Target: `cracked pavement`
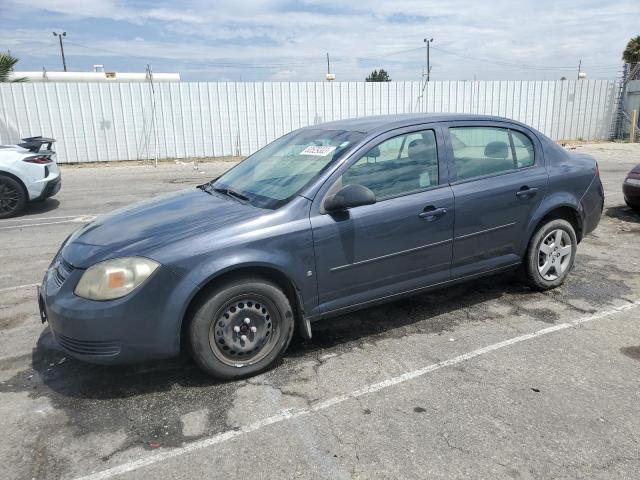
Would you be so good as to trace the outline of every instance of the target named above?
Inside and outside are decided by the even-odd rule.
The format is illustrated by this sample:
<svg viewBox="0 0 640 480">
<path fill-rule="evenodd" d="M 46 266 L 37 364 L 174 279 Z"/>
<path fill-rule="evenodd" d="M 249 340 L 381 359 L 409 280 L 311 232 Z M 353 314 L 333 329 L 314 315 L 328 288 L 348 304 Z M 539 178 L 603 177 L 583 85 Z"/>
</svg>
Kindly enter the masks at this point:
<svg viewBox="0 0 640 480">
<path fill-rule="evenodd" d="M 89 168 L 63 167 L 63 187 L 57 198 L 32 206 L 22 218 L 1 222 L 0 240 L 3 268 L 0 274 L 0 429 L 5 435 L 0 450 L 4 478 L 75 478 L 185 447 L 230 431 L 241 433 L 209 447 L 194 449 L 126 473 L 117 478 L 411 478 L 636 478 L 640 467 L 640 306 L 486 353 L 352 399 L 348 393 L 490 345 L 640 300 L 640 215 L 624 206 L 620 188 L 627 171 L 640 160 L 640 145 L 599 143 L 575 145 L 576 149 L 597 156 L 607 197 L 600 227 L 580 244 L 573 272 L 563 287 L 546 293 L 534 293 L 509 276 L 492 277 L 379 306 L 315 324 L 311 342 L 296 338 L 280 364 L 265 374 L 243 381 L 220 383 L 205 377 L 188 358 L 128 367 L 107 368 L 83 364 L 63 354 L 39 320 L 34 288 L 62 240 L 86 217 L 217 176 L 233 163 L 213 162 L 195 164 L 115 165 Z M 310 413 L 242 433 L 244 429 L 281 412 L 304 409 Z M 340 402 L 315 411 L 314 405 L 346 395 Z"/>
</svg>

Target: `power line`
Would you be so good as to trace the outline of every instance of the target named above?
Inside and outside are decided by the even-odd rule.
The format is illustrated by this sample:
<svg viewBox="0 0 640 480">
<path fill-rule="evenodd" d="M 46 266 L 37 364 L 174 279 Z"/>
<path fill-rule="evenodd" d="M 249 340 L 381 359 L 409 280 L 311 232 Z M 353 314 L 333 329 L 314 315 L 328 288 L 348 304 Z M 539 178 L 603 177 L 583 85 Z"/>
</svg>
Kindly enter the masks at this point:
<svg viewBox="0 0 640 480">
<path fill-rule="evenodd" d="M 220 61 L 197 61 L 192 63 L 204 66 L 210 66 L 236 68 L 279 68 L 295 66 L 299 67 L 317 65 L 317 59 L 311 59 L 304 61 L 299 60 L 285 63 L 269 63 L 261 64 L 226 61 L 220 58 Z M 180 62 L 180 60 L 175 60 L 163 59 L 163 57 L 137 55 L 99 47 L 92 47 L 67 40 L 68 44 L 91 50 L 95 50 L 102 51 L 116 55 L 127 57 L 140 58 L 146 59 L 153 58 L 165 63 L 171 63 Z M 355 59 L 361 61 L 374 60 L 388 57 L 420 50 L 425 47 L 417 47 L 390 52 L 373 57 L 358 57 Z M 351 60 L 341 59 L 332 59 L 332 63 L 346 63 Z"/>
<path fill-rule="evenodd" d="M 356 59 L 362 61 L 373 60 L 377 60 L 381 58 L 385 58 L 396 55 L 406 53 L 422 50 L 424 47 L 414 47 L 416 48 L 412 48 L 395 51 L 373 57 L 359 57 Z"/>
<path fill-rule="evenodd" d="M 510 67 L 528 70 L 559 70 L 574 69 L 576 65 L 570 66 L 549 66 L 533 65 L 500 61 L 476 57 L 455 52 L 437 47 L 430 47 L 441 52 L 467 59 L 485 63 L 490 63 L 505 67 Z M 612 64 L 610 65 L 596 65 L 590 66 L 590 69 L 610 68 L 619 67 L 621 64 Z"/>
<path fill-rule="evenodd" d="M 21 55 L 24 54 L 31 54 L 45 49 L 54 47 L 56 46 L 56 42 L 55 41 L 51 41 L 39 46 L 31 48 L 32 49 L 21 50 L 19 51 Z"/>
<path fill-rule="evenodd" d="M 221 58 L 220 61 L 196 61 L 192 63 L 202 66 L 211 66 L 225 68 L 281 68 L 295 66 L 305 66 L 317 63 L 314 59 L 304 63 L 298 62 L 259 64 L 255 64 L 236 62 L 225 61 Z M 147 60 L 151 59 L 155 59 L 162 63 L 184 63 L 183 61 L 177 60 L 164 59 L 153 55 L 148 55 L 146 56 L 120 52 L 115 50 L 108 49 L 97 47 L 92 47 L 80 44 L 76 42 L 67 41 L 68 44 L 91 50 L 97 50 L 125 57 L 138 58 Z"/>
<path fill-rule="evenodd" d="M 560 66 L 556 65 L 552 66 L 538 65 L 533 65 L 493 60 L 462 54 L 449 50 L 433 46 L 429 47 L 441 52 L 467 59 L 487 63 L 491 63 L 504 66 L 527 69 L 552 70 L 562 70 L 575 68 L 575 66 Z M 358 60 L 375 60 L 401 54 L 427 49 L 427 44 L 423 46 L 400 50 L 373 57 L 359 57 Z M 606 69 L 619 68 L 621 64 L 605 64 L 601 65 L 590 65 L 589 70 L 598 69 Z"/>
<path fill-rule="evenodd" d="M 216 68 L 255 69 L 273 69 L 293 67 L 305 67 L 317 65 L 317 59 L 301 60 L 286 62 L 252 63 L 230 61 L 226 59 L 207 60 L 189 62 L 196 66 Z M 437 47 L 430 46 L 440 52 L 473 61 L 497 65 L 507 69 L 542 71 L 559 71 L 569 69 L 573 70 L 576 66 L 550 66 L 508 62 L 472 56 Z M 184 64 L 185 62 L 178 59 L 169 59 L 152 55 L 143 55 L 128 53 L 100 47 L 92 47 L 68 40 L 65 43 L 89 50 L 101 51 L 122 57 L 137 58 L 146 60 L 155 59 L 155 63 L 170 64 Z M 427 48 L 426 46 L 403 49 L 386 53 L 373 57 L 356 57 L 355 61 L 370 61 L 420 51 Z M 607 65 L 588 65 L 588 71 L 605 71 L 620 68 L 620 64 L 611 64 Z M 331 62 L 344 64 L 353 61 L 353 59 L 335 58 Z"/>
</svg>

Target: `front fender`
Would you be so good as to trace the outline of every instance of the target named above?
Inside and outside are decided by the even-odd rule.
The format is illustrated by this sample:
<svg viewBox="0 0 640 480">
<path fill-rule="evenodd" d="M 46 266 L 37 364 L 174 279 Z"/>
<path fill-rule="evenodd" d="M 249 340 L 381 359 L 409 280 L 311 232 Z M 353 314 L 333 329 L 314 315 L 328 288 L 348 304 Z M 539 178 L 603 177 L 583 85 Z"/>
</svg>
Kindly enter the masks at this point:
<svg viewBox="0 0 640 480">
<path fill-rule="evenodd" d="M 185 290 L 189 289 L 189 295 L 177 300 L 183 306 L 179 321 L 176 326 L 178 333 L 189 305 L 196 295 L 206 286 L 227 273 L 258 268 L 271 270 L 286 278 L 294 287 L 305 316 L 314 315 L 318 305 L 313 248 L 310 229 L 300 229 L 296 231 L 290 231 L 284 236 L 256 242 L 252 245 L 232 246 L 190 259 L 189 265 L 181 265 L 179 269 L 182 274 L 181 282 Z"/>
</svg>

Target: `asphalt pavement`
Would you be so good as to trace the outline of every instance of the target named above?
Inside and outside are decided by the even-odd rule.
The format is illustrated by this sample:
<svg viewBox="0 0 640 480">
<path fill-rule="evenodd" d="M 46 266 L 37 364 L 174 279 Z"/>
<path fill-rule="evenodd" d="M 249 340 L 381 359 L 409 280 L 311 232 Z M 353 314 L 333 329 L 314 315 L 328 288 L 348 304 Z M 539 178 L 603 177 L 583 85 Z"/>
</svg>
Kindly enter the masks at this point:
<svg viewBox="0 0 640 480">
<path fill-rule="evenodd" d="M 638 478 L 640 459 L 640 216 L 622 204 L 621 185 L 627 171 L 640 160 L 640 145 L 599 143 L 575 145 L 576 150 L 597 156 L 607 198 L 600 226 L 579 245 L 575 268 L 564 286 L 546 293 L 533 292 L 508 275 L 495 276 L 365 310 L 315 324 L 312 341 L 295 340 L 282 361 L 273 370 L 248 380 L 220 383 L 205 377 L 187 357 L 152 364 L 110 368 L 82 364 L 60 350 L 39 320 L 35 288 L 62 241 L 69 233 L 94 217 L 130 203 L 206 181 L 234 165 L 230 162 L 138 164 L 63 168 L 63 188 L 56 198 L 34 205 L 20 218 L 0 221 L 0 433 L 0 460 L 4 478 L 331 478 L 545 478 Z"/>
</svg>

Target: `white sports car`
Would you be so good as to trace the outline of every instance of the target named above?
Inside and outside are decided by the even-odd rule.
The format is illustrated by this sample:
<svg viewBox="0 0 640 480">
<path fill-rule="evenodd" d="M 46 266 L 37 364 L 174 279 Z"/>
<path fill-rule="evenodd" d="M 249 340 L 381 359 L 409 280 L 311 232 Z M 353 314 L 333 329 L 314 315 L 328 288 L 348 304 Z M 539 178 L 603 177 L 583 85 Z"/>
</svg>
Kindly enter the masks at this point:
<svg viewBox="0 0 640 480">
<path fill-rule="evenodd" d="M 23 143 L 16 145 L 0 145 L 0 218 L 8 218 L 19 214 L 29 201 L 39 201 L 55 195 L 61 189 L 61 175 L 56 160 L 55 152 L 51 149 L 55 139 L 38 137 L 23 138 Z"/>
</svg>

